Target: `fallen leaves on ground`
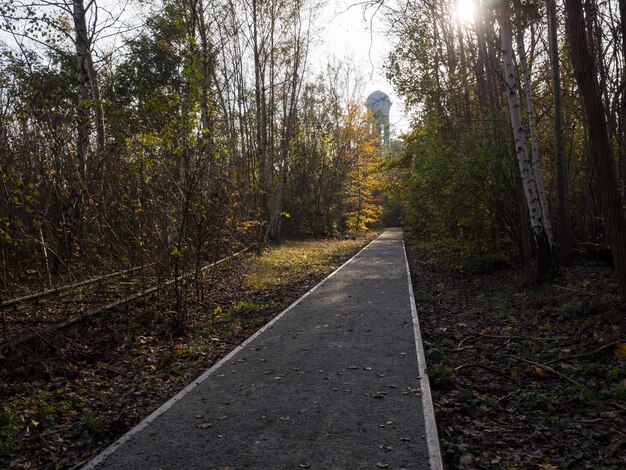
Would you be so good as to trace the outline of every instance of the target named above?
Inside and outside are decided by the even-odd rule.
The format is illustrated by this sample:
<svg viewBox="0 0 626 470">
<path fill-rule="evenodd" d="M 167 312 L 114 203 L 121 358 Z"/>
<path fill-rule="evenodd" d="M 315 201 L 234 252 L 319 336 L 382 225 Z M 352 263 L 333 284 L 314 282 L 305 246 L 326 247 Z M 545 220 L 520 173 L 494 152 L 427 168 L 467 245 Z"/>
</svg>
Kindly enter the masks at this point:
<svg viewBox="0 0 626 470">
<path fill-rule="evenodd" d="M 626 469 L 626 340 L 626 309 L 618 303 L 617 288 L 611 277 L 610 268 L 589 260 L 563 271 L 561 277 L 541 286 L 525 285 L 522 274 L 509 267 L 482 274 L 445 273 L 433 268 L 427 252 L 412 251 L 409 256 L 417 304 L 425 346 L 428 371 L 432 387 L 442 452 L 448 469 Z"/>
</svg>

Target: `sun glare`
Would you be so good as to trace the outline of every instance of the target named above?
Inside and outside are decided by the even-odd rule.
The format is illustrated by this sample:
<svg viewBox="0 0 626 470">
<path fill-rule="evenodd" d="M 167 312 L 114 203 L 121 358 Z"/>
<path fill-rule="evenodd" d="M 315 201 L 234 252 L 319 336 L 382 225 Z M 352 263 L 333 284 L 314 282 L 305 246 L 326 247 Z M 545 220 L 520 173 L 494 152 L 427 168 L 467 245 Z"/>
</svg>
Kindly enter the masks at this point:
<svg viewBox="0 0 626 470">
<path fill-rule="evenodd" d="M 464 25 L 473 23 L 476 15 L 476 5 L 475 0 L 457 0 L 456 5 L 456 18 L 459 23 Z"/>
</svg>

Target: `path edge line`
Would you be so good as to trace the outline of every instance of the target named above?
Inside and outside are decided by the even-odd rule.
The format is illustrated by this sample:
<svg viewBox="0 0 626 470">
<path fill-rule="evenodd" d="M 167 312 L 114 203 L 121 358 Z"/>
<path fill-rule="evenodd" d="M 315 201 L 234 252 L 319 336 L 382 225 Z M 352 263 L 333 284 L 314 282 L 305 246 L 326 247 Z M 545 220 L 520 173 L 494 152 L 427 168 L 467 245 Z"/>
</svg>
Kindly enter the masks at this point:
<svg viewBox="0 0 626 470">
<path fill-rule="evenodd" d="M 146 428 L 149 424 L 200 385 L 216 371 L 236 355 L 249 344 L 278 321 L 342 269 L 356 258 L 366 249 L 389 231 L 386 230 L 377 237 L 366 245 L 354 255 L 317 284 L 296 300 L 269 322 L 248 338 L 224 357 L 195 379 L 193 381 L 136 425 L 120 438 L 96 456 L 85 465 L 81 470 L 90 470 L 94 469 L 136 434 Z"/>
<path fill-rule="evenodd" d="M 408 279 L 408 286 L 411 310 L 414 328 L 414 333 L 416 346 L 419 376 L 420 376 L 420 387 L 422 391 L 423 416 L 424 416 L 426 438 L 429 457 L 430 470 L 444 470 L 436 422 L 430 384 L 428 376 L 421 332 L 414 294 L 410 269 L 403 234 L 402 239 L 402 244 Z"/>
</svg>

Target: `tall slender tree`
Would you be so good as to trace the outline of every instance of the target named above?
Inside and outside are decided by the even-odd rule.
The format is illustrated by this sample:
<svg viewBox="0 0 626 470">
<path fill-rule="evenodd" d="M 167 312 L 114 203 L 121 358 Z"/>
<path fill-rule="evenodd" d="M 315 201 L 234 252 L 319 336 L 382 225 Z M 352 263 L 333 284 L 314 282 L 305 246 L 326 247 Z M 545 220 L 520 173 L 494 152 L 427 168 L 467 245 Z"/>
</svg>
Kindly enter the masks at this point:
<svg viewBox="0 0 626 470">
<path fill-rule="evenodd" d="M 613 150 L 609 140 L 606 116 L 598 76 L 598 71 L 589 41 L 590 32 L 586 24 L 582 0 L 565 0 L 568 36 L 571 49 L 571 58 L 576 79 L 588 120 L 588 128 L 590 145 L 590 155 L 599 183 L 598 187 L 607 229 L 608 240 L 611 248 L 622 300 L 626 302 L 626 220 L 617 184 L 617 179 L 613 159 Z"/>
<path fill-rule="evenodd" d="M 558 209 L 558 232 L 560 261 L 563 266 L 567 267 L 572 265 L 572 244 L 568 174 L 568 170 L 563 137 L 563 125 L 561 96 L 562 92 L 561 88 L 560 57 L 558 41 L 558 31 L 556 5 L 555 0 L 546 0 L 548 23 L 550 64 L 552 78 L 553 111 L 554 133 L 554 151 L 557 174 L 558 198 L 559 202 Z"/>
<path fill-rule="evenodd" d="M 538 249 L 538 277 L 540 281 L 553 267 L 553 253 L 549 228 L 546 226 L 549 219 L 546 208 L 542 207 L 540 191 L 537 184 L 537 174 L 541 175 L 539 167 L 533 165 L 532 154 L 528 153 L 526 143 L 526 135 L 523 127 L 520 100 L 518 95 L 517 74 L 513 46 L 510 6 L 507 0 L 501 4 L 498 10 L 501 40 L 503 71 L 511 126 L 518 165 L 530 218 L 530 224 L 532 228 L 535 242 Z"/>
</svg>

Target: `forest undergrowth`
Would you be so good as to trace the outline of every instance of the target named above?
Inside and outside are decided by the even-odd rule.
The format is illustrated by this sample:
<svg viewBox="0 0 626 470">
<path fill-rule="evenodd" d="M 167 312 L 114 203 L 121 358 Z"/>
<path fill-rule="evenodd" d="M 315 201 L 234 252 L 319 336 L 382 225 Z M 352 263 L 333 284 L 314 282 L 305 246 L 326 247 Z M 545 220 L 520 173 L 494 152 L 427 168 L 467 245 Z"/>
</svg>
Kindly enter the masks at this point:
<svg viewBox="0 0 626 470">
<path fill-rule="evenodd" d="M 597 261 L 582 258 L 571 268 L 562 271 L 559 277 L 541 286 L 525 284 L 523 274 L 512 268 L 502 268 L 484 273 L 470 274 L 440 269 L 437 254 L 417 244 L 408 244 L 413 283 L 425 347 L 443 456 L 447 468 L 472 469 L 617 469 L 626 467 L 626 317 L 623 304 L 619 305 L 618 288 L 609 267 Z"/>
<path fill-rule="evenodd" d="M 22 354 L 0 358 L 0 467 L 10 469 L 71 469 L 80 467 L 238 345 L 375 237 L 377 233 L 372 232 L 350 239 L 324 239 L 287 242 L 281 246 L 267 250 L 259 257 L 238 260 L 211 273 L 203 279 L 200 299 L 190 292 L 187 308 L 187 336 L 172 337 L 168 325 L 168 306 L 172 301 L 164 293 L 128 311 L 120 311 L 91 322 L 78 331 L 62 335 Z"/>
</svg>

